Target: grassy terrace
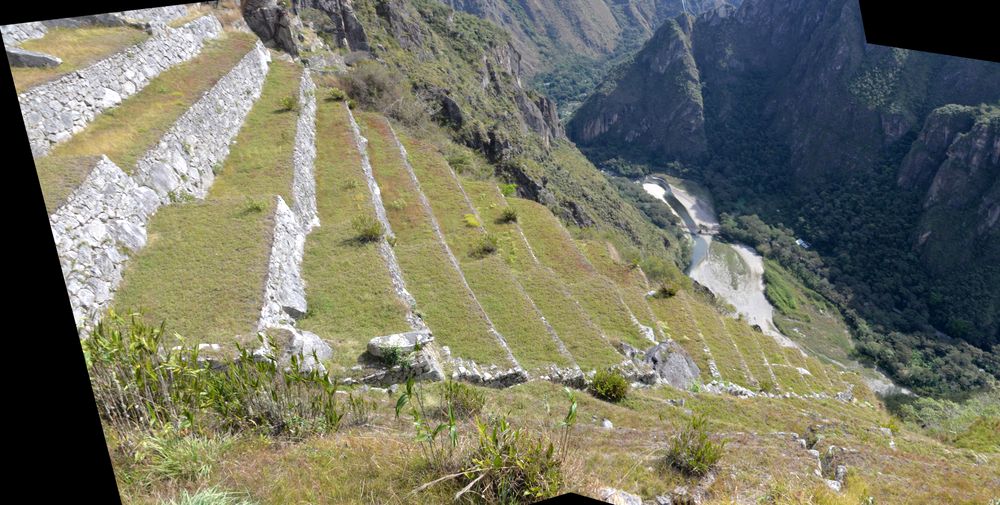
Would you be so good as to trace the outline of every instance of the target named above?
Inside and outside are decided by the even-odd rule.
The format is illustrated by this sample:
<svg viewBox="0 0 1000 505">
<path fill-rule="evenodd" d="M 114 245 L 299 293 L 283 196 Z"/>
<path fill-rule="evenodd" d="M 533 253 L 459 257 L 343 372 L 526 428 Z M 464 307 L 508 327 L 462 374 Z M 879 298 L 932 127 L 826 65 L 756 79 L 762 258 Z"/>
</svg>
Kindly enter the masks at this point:
<svg viewBox="0 0 1000 505">
<path fill-rule="evenodd" d="M 546 329 L 538 314 L 532 307 L 532 301 L 519 288 L 519 283 L 503 259 L 503 244 L 497 253 L 481 256 L 475 252 L 486 234 L 481 228 L 467 223 L 464 216 L 473 212 L 462 195 L 462 187 L 452 175 L 445 159 L 434 146 L 403 135 L 401 139 L 407 148 L 410 160 L 421 186 L 429 201 L 447 242 L 460 264 L 467 281 L 499 332 L 503 335 L 519 363 L 528 370 L 534 370 L 553 364 L 563 367 L 571 365 L 570 361 L 560 353 L 556 343 Z"/>
<path fill-rule="evenodd" d="M 510 205 L 518 211 L 520 225 L 540 261 L 554 271 L 587 312 L 611 340 L 633 343 L 647 342 L 628 318 L 628 308 L 620 302 L 614 294 L 614 285 L 591 265 L 577 247 L 573 239 L 554 215 L 542 205 L 532 201 L 516 198 L 509 198 Z"/>
<path fill-rule="evenodd" d="M 348 117 L 343 103 L 319 100 L 317 104 L 317 156 L 315 165 L 318 211 L 321 225 L 311 232 L 306 242 L 303 266 L 303 275 L 307 288 L 308 315 L 297 323 L 300 328 L 316 333 L 332 343 L 336 363 L 345 367 L 355 366 L 358 356 L 365 352 L 367 341 L 372 337 L 411 330 L 405 319 L 406 309 L 396 296 L 385 263 L 378 251 L 376 242 L 359 242 L 351 221 L 358 216 L 374 216 L 374 209 L 361 166 L 361 156 L 355 146 Z"/>
<path fill-rule="evenodd" d="M 618 252 L 609 241 L 595 240 L 577 240 L 579 247 L 598 271 L 611 280 L 619 287 L 618 291 L 626 304 L 640 323 L 656 330 L 657 322 L 646 300 L 645 295 L 647 291 L 638 269 L 633 269 L 623 263 Z M 638 343 L 640 349 L 646 349 L 652 344 L 644 338 Z M 659 331 L 655 338 L 660 339 Z"/>
<path fill-rule="evenodd" d="M 274 61 L 265 82 L 261 96 L 251 110 L 226 161 L 204 201 L 181 203 L 161 208 L 149 223 L 149 243 L 129 263 L 115 301 L 115 306 L 124 309 L 141 307 L 150 321 L 168 320 L 169 329 L 197 342 L 229 343 L 238 335 L 252 340 L 263 299 L 263 290 L 273 233 L 273 215 L 277 194 L 288 198 L 292 179 L 292 152 L 297 113 L 293 111 L 279 111 L 282 98 L 297 93 L 301 70 L 296 64 Z"/>
<path fill-rule="evenodd" d="M 500 194 L 494 181 L 480 181 L 464 179 L 462 183 L 482 218 L 482 223 L 486 230 L 500 237 L 501 254 L 515 276 L 535 302 L 577 363 L 583 370 L 596 370 L 608 365 L 620 363 L 622 358 L 601 335 L 600 330 L 590 317 L 563 286 L 553 271 L 531 259 L 529 245 L 519 232 L 517 223 L 501 222 L 501 213 L 508 205 L 506 199 Z"/>
<path fill-rule="evenodd" d="M 17 92 L 21 93 L 34 86 L 57 78 L 83 68 L 104 58 L 145 41 L 149 36 L 145 31 L 127 26 L 110 27 L 90 26 L 77 28 L 49 28 L 43 38 L 24 41 L 21 45 L 24 49 L 48 54 L 62 58 L 62 63 L 56 67 L 46 68 L 10 68 Z"/>
<path fill-rule="evenodd" d="M 727 317 L 722 320 L 730 336 L 736 341 L 748 367 L 759 385 L 775 382 L 776 377 L 772 378 L 772 373 L 770 368 L 765 361 L 765 356 L 756 337 L 750 333 L 755 331 L 744 323 L 740 321 Z M 780 384 L 773 384 L 774 387 Z"/>
<path fill-rule="evenodd" d="M 156 144 L 177 119 L 251 50 L 256 39 L 254 35 L 227 31 L 220 39 L 207 41 L 201 53 L 195 58 L 165 71 L 155 78 L 143 89 L 114 108 L 106 111 L 95 119 L 87 128 L 66 142 L 55 146 L 49 154 L 35 161 L 47 208 L 51 214 L 86 177 L 93 165 L 93 157 L 105 154 L 127 172 L 131 171 L 141 156 Z"/>
<path fill-rule="evenodd" d="M 690 306 L 696 322 L 715 360 L 723 379 L 754 390 L 754 385 L 750 380 L 743 365 L 743 356 L 733 342 L 714 308 L 706 304 L 692 303 Z"/>
<path fill-rule="evenodd" d="M 650 299 L 649 303 L 659 320 L 666 324 L 664 330 L 668 337 L 672 338 L 685 349 L 699 367 L 702 381 L 707 382 L 712 380 L 709 365 L 709 355 L 704 352 L 705 343 L 699 335 L 698 330 L 688 308 L 690 296 L 686 291 L 680 291 L 673 297 L 667 299 L 657 298 Z"/>
<path fill-rule="evenodd" d="M 358 113 L 357 118 L 369 143 L 368 150 L 374 173 L 381 190 L 389 221 L 396 236 L 395 251 L 409 289 L 417 301 L 417 309 L 433 332 L 438 343 L 449 347 L 453 356 L 474 360 L 478 363 L 509 366 L 509 361 L 504 350 L 488 330 L 487 322 L 462 284 L 460 274 L 451 265 L 431 226 L 430 217 L 424 210 L 397 148 L 394 144 L 384 118 L 370 113 Z"/>
<path fill-rule="evenodd" d="M 986 454 L 987 463 L 977 463 L 970 450 L 950 448 L 905 426 L 896 435 L 897 451 L 875 429 L 890 419 L 884 410 L 830 400 L 762 399 L 747 401 L 722 395 L 694 394 L 666 388 L 635 390 L 628 405 L 612 404 L 579 393 L 578 422 L 571 431 L 570 464 L 564 467 L 566 490 L 597 497 L 599 487 L 612 486 L 649 497 L 668 492 L 678 485 L 695 485 L 698 478 L 688 478 L 662 467 L 664 439 L 679 430 L 688 418 L 685 409 L 708 416 L 710 431 L 729 440 L 707 503 L 747 503 L 770 502 L 765 496 L 779 496 L 775 503 L 857 504 L 869 493 L 880 503 L 985 503 L 995 495 L 988 484 L 997 479 L 996 454 Z M 311 437 L 299 443 L 278 442 L 255 436 L 235 438 L 205 477 L 187 484 L 163 479 L 148 484 L 140 478 L 143 469 L 127 451 L 111 451 L 124 500 L 130 503 L 159 503 L 177 497 L 181 490 L 216 486 L 239 493 L 258 503 L 441 503 L 450 501 L 462 484 L 444 482 L 411 496 L 410 491 L 440 475 L 427 471 L 407 418 L 394 418 L 395 398 L 380 394 L 355 392 L 375 402 L 373 427 L 344 426 L 338 433 Z M 510 412 L 511 424 L 533 433 L 559 434 L 551 431 L 566 401 L 560 386 L 542 380 L 490 392 L 483 415 Z M 845 461 L 850 470 L 845 492 L 839 496 L 827 490 L 821 478 L 812 474 L 817 460 L 780 432 L 803 433 L 823 419 L 838 420 L 820 432 L 825 437 L 817 447 L 824 455 L 829 444 L 858 450 Z M 465 449 L 475 444 L 476 430 L 467 419 L 458 424 L 459 447 Z M 607 418 L 615 424 L 613 431 L 601 428 L 598 420 Z M 664 400 L 684 398 L 684 407 L 671 406 Z"/>
</svg>

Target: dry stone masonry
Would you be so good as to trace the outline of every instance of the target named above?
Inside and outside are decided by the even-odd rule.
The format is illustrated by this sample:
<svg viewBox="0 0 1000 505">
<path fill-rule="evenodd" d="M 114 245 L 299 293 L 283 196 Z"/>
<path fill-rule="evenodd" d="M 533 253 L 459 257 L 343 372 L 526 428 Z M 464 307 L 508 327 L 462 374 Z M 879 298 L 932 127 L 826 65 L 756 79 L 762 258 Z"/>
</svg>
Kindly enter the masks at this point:
<svg viewBox="0 0 1000 505">
<path fill-rule="evenodd" d="M 214 172 L 228 156 L 230 144 L 237 134 L 253 104 L 260 95 L 270 62 L 270 53 L 259 41 L 237 65 L 179 119 L 162 138 L 159 143 L 137 162 L 135 176 L 139 183 L 155 189 L 162 204 L 168 204 L 184 194 L 203 199 L 214 180 Z"/>
<path fill-rule="evenodd" d="M 141 44 L 129 48 L 85 68 L 32 88 L 19 95 L 18 99 L 33 155 L 37 157 L 45 154 L 56 144 L 64 141 L 79 132 L 102 112 L 142 89 L 155 77 L 172 66 L 191 59 L 201 51 L 205 40 L 218 37 L 223 29 L 215 16 L 204 16 L 175 29 L 165 25 L 153 26 L 154 35 Z"/>
<path fill-rule="evenodd" d="M 111 160 L 102 156 L 83 183 L 50 218 L 51 228 L 59 254 L 64 277 L 77 324 L 88 329 L 102 310 L 108 306 L 121 279 L 128 253 L 140 250 L 146 243 L 146 224 L 160 204 L 154 190 L 139 185 Z"/>
<path fill-rule="evenodd" d="M 109 306 L 119 283 L 129 254 L 145 246 L 148 221 L 160 206 L 170 202 L 169 196 L 180 187 L 164 185 L 164 173 L 183 175 L 188 187 L 199 188 L 189 193 L 202 198 L 213 179 L 212 167 L 226 158 L 231 143 L 255 100 L 259 97 L 269 66 L 269 53 L 259 43 L 238 65 L 177 121 L 160 142 L 139 162 L 136 175 L 132 177 L 106 157 L 101 158 L 84 181 L 50 217 L 50 224 L 77 324 L 83 334 L 89 331 Z"/>
<path fill-rule="evenodd" d="M 25 23 L 13 24 L 0 26 L 0 30 L 5 46 L 11 46 L 29 40 L 41 38 L 45 35 L 47 28 L 42 22 L 27 22 Z"/>
<path fill-rule="evenodd" d="M 299 102 L 301 110 L 299 115 L 294 146 L 293 159 L 294 174 L 293 183 L 293 209 L 306 234 L 319 224 L 316 196 L 316 182 L 314 170 L 316 155 L 315 141 L 316 137 L 316 112 L 315 85 L 307 68 L 302 75 L 299 94 Z"/>
<path fill-rule="evenodd" d="M 376 217 L 384 229 L 385 238 L 378 243 L 379 252 L 388 269 L 393 287 L 398 299 L 402 301 L 407 310 L 406 318 L 412 329 L 417 330 L 427 330 L 427 326 L 415 312 L 416 300 L 406 288 L 402 272 L 394 251 L 388 240 L 395 238 L 385 210 L 380 189 L 374 177 L 372 167 L 367 152 L 367 139 L 362 136 L 359 126 L 346 102 L 343 106 L 349 118 L 356 149 L 360 153 L 362 169 L 371 198 Z"/>
<path fill-rule="evenodd" d="M 276 196 L 275 224 L 265 288 L 264 301 L 258 323 L 258 331 L 265 332 L 281 329 L 288 333 L 289 340 L 279 361 L 287 363 L 294 354 L 300 356 L 302 365 L 308 369 L 323 368 L 322 361 L 332 358 L 333 352 L 329 345 L 317 335 L 295 328 L 295 321 L 306 314 L 305 282 L 302 276 L 302 266 L 306 237 L 313 228 L 320 225 L 316 207 L 315 154 L 315 137 L 316 109 L 315 86 L 307 69 L 301 77 L 299 99 L 300 108 L 293 153 L 293 182 L 292 193 L 294 210 L 287 205 L 281 196 Z"/>
<path fill-rule="evenodd" d="M 47 20 L 0 26 L 0 31 L 3 35 L 6 46 L 16 44 L 27 40 L 40 38 L 44 36 L 49 28 L 64 27 L 72 28 L 86 26 L 115 26 L 128 25 L 142 27 L 165 24 L 187 15 L 188 9 L 186 5 L 174 5 L 161 7 L 141 9 L 119 12 Z"/>
</svg>

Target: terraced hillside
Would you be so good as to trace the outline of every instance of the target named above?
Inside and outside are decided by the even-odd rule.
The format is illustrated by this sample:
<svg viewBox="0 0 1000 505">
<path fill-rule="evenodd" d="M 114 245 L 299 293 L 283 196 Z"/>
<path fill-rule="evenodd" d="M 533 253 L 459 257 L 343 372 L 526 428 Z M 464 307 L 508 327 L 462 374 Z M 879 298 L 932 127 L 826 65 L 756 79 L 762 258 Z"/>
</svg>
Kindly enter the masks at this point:
<svg viewBox="0 0 1000 505">
<path fill-rule="evenodd" d="M 330 73 L 263 46 L 254 34 L 219 24 L 209 9 L 203 17 L 219 29 L 189 59 L 173 64 L 35 156 L 36 164 L 81 337 L 95 339 L 116 314 L 138 314 L 151 327 L 164 322 L 167 346 L 196 347 L 217 369 L 237 368 L 237 348 L 275 352 L 284 366 L 296 361 L 314 373 L 328 373 L 327 393 L 350 402 L 343 412 L 350 429 L 294 438 L 289 444 L 237 434 L 204 470 L 176 481 L 148 476 L 141 457 L 128 459 L 130 434 L 108 430 L 124 496 L 133 502 L 160 502 L 208 486 L 225 487 L 265 503 L 413 503 L 412 489 L 436 477 L 409 437 L 414 424 L 398 417 L 402 403 L 385 395 L 415 377 L 437 402 L 446 391 L 435 381 L 457 381 L 483 398 L 482 417 L 507 415 L 532 432 L 549 433 L 568 391 L 588 389 L 597 372 L 613 368 L 633 388 L 628 402 L 610 403 L 577 392 L 579 413 L 572 450 L 578 463 L 565 463 L 561 490 L 604 496 L 611 487 L 648 497 L 667 496 L 683 485 L 704 502 L 877 498 L 892 502 L 941 497 L 932 479 L 955 479 L 954 495 L 973 501 L 990 495 L 974 483 L 997 482 L 994 453 L 952 448 L 914 428 L 899 429 L 859 375 L 787 346 L 725 312 L 707 291 L 694 287 L 664 293 L 637 262 L 628 259 L 615 235 L 569 226 L 540 203 L 518 196 L 490 170 L 467 170 L 468 148 L 455 144 L 436 127 L 417 128 L 374 110 L 364 110 L 340 91 L 351 70 Z M 731 440 L 721 467 L 708 478 L 688 477 L 659 465 L 665 430 L 679 430 L 695 412 L 707 415 L 717 435 Z M 454 423 L 454 448 L 474 443 L 472 417 Z M 436 503 L 460 490 L 443 483 L 417 496 L 419 502 Z"/>
</svg>

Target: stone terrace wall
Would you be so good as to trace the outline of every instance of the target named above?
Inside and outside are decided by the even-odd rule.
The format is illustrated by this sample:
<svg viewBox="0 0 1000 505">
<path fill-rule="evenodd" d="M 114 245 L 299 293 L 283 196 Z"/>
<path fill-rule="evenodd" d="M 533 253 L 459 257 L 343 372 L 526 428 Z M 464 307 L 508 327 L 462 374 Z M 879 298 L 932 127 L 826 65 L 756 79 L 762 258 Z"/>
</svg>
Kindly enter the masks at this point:
<svg viewBox="0 0 1000 505">
<path fill-rule="evenodd" d="M 300 84 L 299 101 L 300 107 L 293 153 L 292 209 L 287 205 L 281 196 L 276 197 L 275 227 L 264 290 L 264 299 L 258 324 L 258 331 L 265 332 L 276 329 L 287 331 L 290 339 L 285 349 L 281 349 L 280 362 L 287 364 L 292 355 L 300 355 L 304 368 L 323 368 L 322 360 L 332 358 L 333 350 L 319 336 L 296 328 L 295 321 L 306 313 L 305 283 L 301 272 L 306 237 L 313 228 L 320 225 L 317 211 L 315 170 L 316 106 L 315 85 L 307 68 L 303 73 Z M 266 345 L 260 351 L 266 350 Z"/>
<path fill-rule="evenodd" d="M 59 256 L 76 323 L 86 329 L 99 313 L 108 306 L 121 279 L 128 251 L 137 251 L 147 243 L 146 223 L 158 207 L 158 198 L 151 189 L 140 186 L 110 159 L 102 156 L 83 183 L 49 219 Z"/>
<path fill-rule="evenodd" d="M 6 25 L 0 26 L 0 31 L 5 45 L 15 45 L 27 40 L 35 39 L 43 37 L 47 30 L 45 25 L 40 22 L 29 22 L 25 23 Z"/>
<path fill-rule="evenodd" d="M 169 194 L 177 188 L 166 190 L 152 184 L 163 181 L 155 170 L 163 167 L 195 190 L 188 192 L 202 198 L 214 179 L 212 167 L 228 155 L 229 147 L 253 104 L 259 96 L 269 67 L 270 53 L 259 43 L 254 49 L 173 125 L 158 145 L 140 161 L 138 173 L 131 177 L 106 158 L 102 158 L 84 181 L 49 218 L 77 324 L 85 334 L 108 307 L 119 284 L 129 253 L 144 247 L 147 235 L 146 225 L 159 206 L 170 202 Z"/>
<path fill-rule="evenodd" d="M 129 22 L 140 22 L 152 24 L 164 24 L 187 15 L 187 5 L 176 5 L 156 8 L 137 9 L 135 10 L 124 11 L 118 14 L 118 17 Z"/>
<path fill-rule="evenodd" d="M 264 292 L 264 300 L 258 324 L 258 332 L 268 328 L 281 327 L 294 324 L 296 318 L 300 317 L 306 313 L 305 284 L 300 272 L 304 253 L 305 234 L 297 218 L 281 196 L 277 196 L 274 220 L 274 231 Z"/>
<path fill-rule="evenodd" d="M 164 24 L 187 15 L 187 5 L 176 5 L 154 8 L 140 9 L 122 12 L 30 22 L 0 26 L 5 45 L 15 45 L 27 40 L 41 38 L 46 34 L 49 27 L 75 27 L 93 25 L 111 25 L 134 24 L 153 25 Z"/>
<path fill-rule="evenodd" d="M 316 153 L 315 141 L 316 137 L 316 107 L 315 86 L 308 69 L 305 69 L 301 79 L 299 98 L 301 109 L 298 120 L 294 148 L 293 159 L 294 175 L 292 192 L 293 202 L 292 207 L 305 233 L 319 225 L 316 197 L 316 182 L 314 168 Z"/>
<path fill-rule="evenodd" d="M 153 188 L 160 197 L 161 203 L 166 204 L 183 194 L 203 199 L 214 180 L 214 171 L 228 156 L 230 143 L 235 137 L 254 103 L 260 95 L 270 62 L 270 54 L 259 40 L 254 48 L 225 76 L 181 117 L 162 138 L 158 145 L 137 161 L 135 176 L 139 183 Z"/>
<path fill-rule="evenodd" d="M 66 140 L 80 131 L 100 113 L 139 91 L 160 73 L 174 65 L 191 59 L 201 51 L 205 40 L 218 37 L 222 30 L 220 22 L 213 16 L 204 16 L 176 29 L 163 25 L 155 27 L 153 36 L 141 44 L 136 45 L 85 68 L 32 88 L 19 95 L 18 99 L 33 155 L 37 157 L 46 154 L 55 144 Z"/>
</svg>

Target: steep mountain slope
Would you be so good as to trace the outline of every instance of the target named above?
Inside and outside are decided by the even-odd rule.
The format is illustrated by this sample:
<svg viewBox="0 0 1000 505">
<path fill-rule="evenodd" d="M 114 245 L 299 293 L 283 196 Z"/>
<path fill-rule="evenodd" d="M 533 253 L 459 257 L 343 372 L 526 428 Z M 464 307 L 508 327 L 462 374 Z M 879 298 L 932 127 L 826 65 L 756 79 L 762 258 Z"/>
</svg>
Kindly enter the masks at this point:
<svg viewBox="0 0 1000 505">
<path fill-rule="evenodd" d="M 933 327 L 988 350 L 1000 341 L 1000 292 L 987 286 L 1000 285 L 995 193 L 1000 174 L 992 109 L 1000 97 L 1000 64 L 866 45 L 856 2 L 836 0 L 805 1 L 752 0 L 737 9 L 721 8 L 694 19 L 684 16 L 665 24 L 643 49 L 579 109 L 567 127 L 567 134 L 599 161 L 621 155 L 660 165 L 677 160 L 709 185 L 725 213 L 758 214 L 771 223 L 790 226 L 813 245 L 833 269 L 828 273 L 850 304 L 885 330 L 933 334 Z"/>
<path fill-rule="evenodd" d="M 80 276 L 89 279 L 69 292 L 74 306 L 97 299 L 114 307 L 82 341 L 123 500 L 132 503 L 238 499 L 250 503 L 438 503 L 460 499 L 468 503 L 527 502 L 568 491 L 616 500 L 701 503 L 913 503 L 949 499 L 980 503 L 994 498 L 998 455 L 996 398 L 983 396 L 974 407 L 917 403 L 910 422 L 896 420 L 856 373 L 820 360 L 756 330 L 704 291 L 678 278 L 662 233 L 647 223 L 627 233 L 642 218 L 570 143 L 524 124 L 515 77 L 492 59 L 506 49 L 493 38 L 477 39 L 485 22 L 423 4 L 359 4 L 355 5 L 374 56 L 330 72 L 310 48 L 300 60 L 270 49 L 238 25 L 229 24 L 196 58 L 165 71 L 143 91 L 121 100 L 60 146 L 82 151 L 91 170 L 81 179 L 40 180 L 52 207 L 52 224 L 70 288 Z M 450 95 L 469 121 L 491 120 L 489 135 L 515 129 L 496 160 L 441 114 L 432 122 L 427 110 Z M 720 457 L 700 476 L 668 456 L 670 444 L 687 428 L 719 445 Z M 516 196 L 506 158 L 535 163 L 536 192 Z M 601 368 L 621 376 L 627 397 L 614 402 L 596 386 Z M 123 273 L 103 284 L 88 282 L 110 262 Z M 63 155 L 58 148 L 36 160 L 40 172 Z M 225 9 L 201 7 L 207 19 L 232 13 Z"/>
<path fill-rule="evenodd" d="M 639 48 L 664 21 L 683 13 L 698 14 L 728 3 L 738 5 L 738 1 L 714 0 L 575 0 L 571 2 L 511 0 L 441 0 L 446 4 L 489 21 L 506 30 L 511 36 L 512 44 L 521 55 L 525 75 L 558 104 L 564 115 L 572 111 L 599 82 L 609 65 Z"/>
</svg>

